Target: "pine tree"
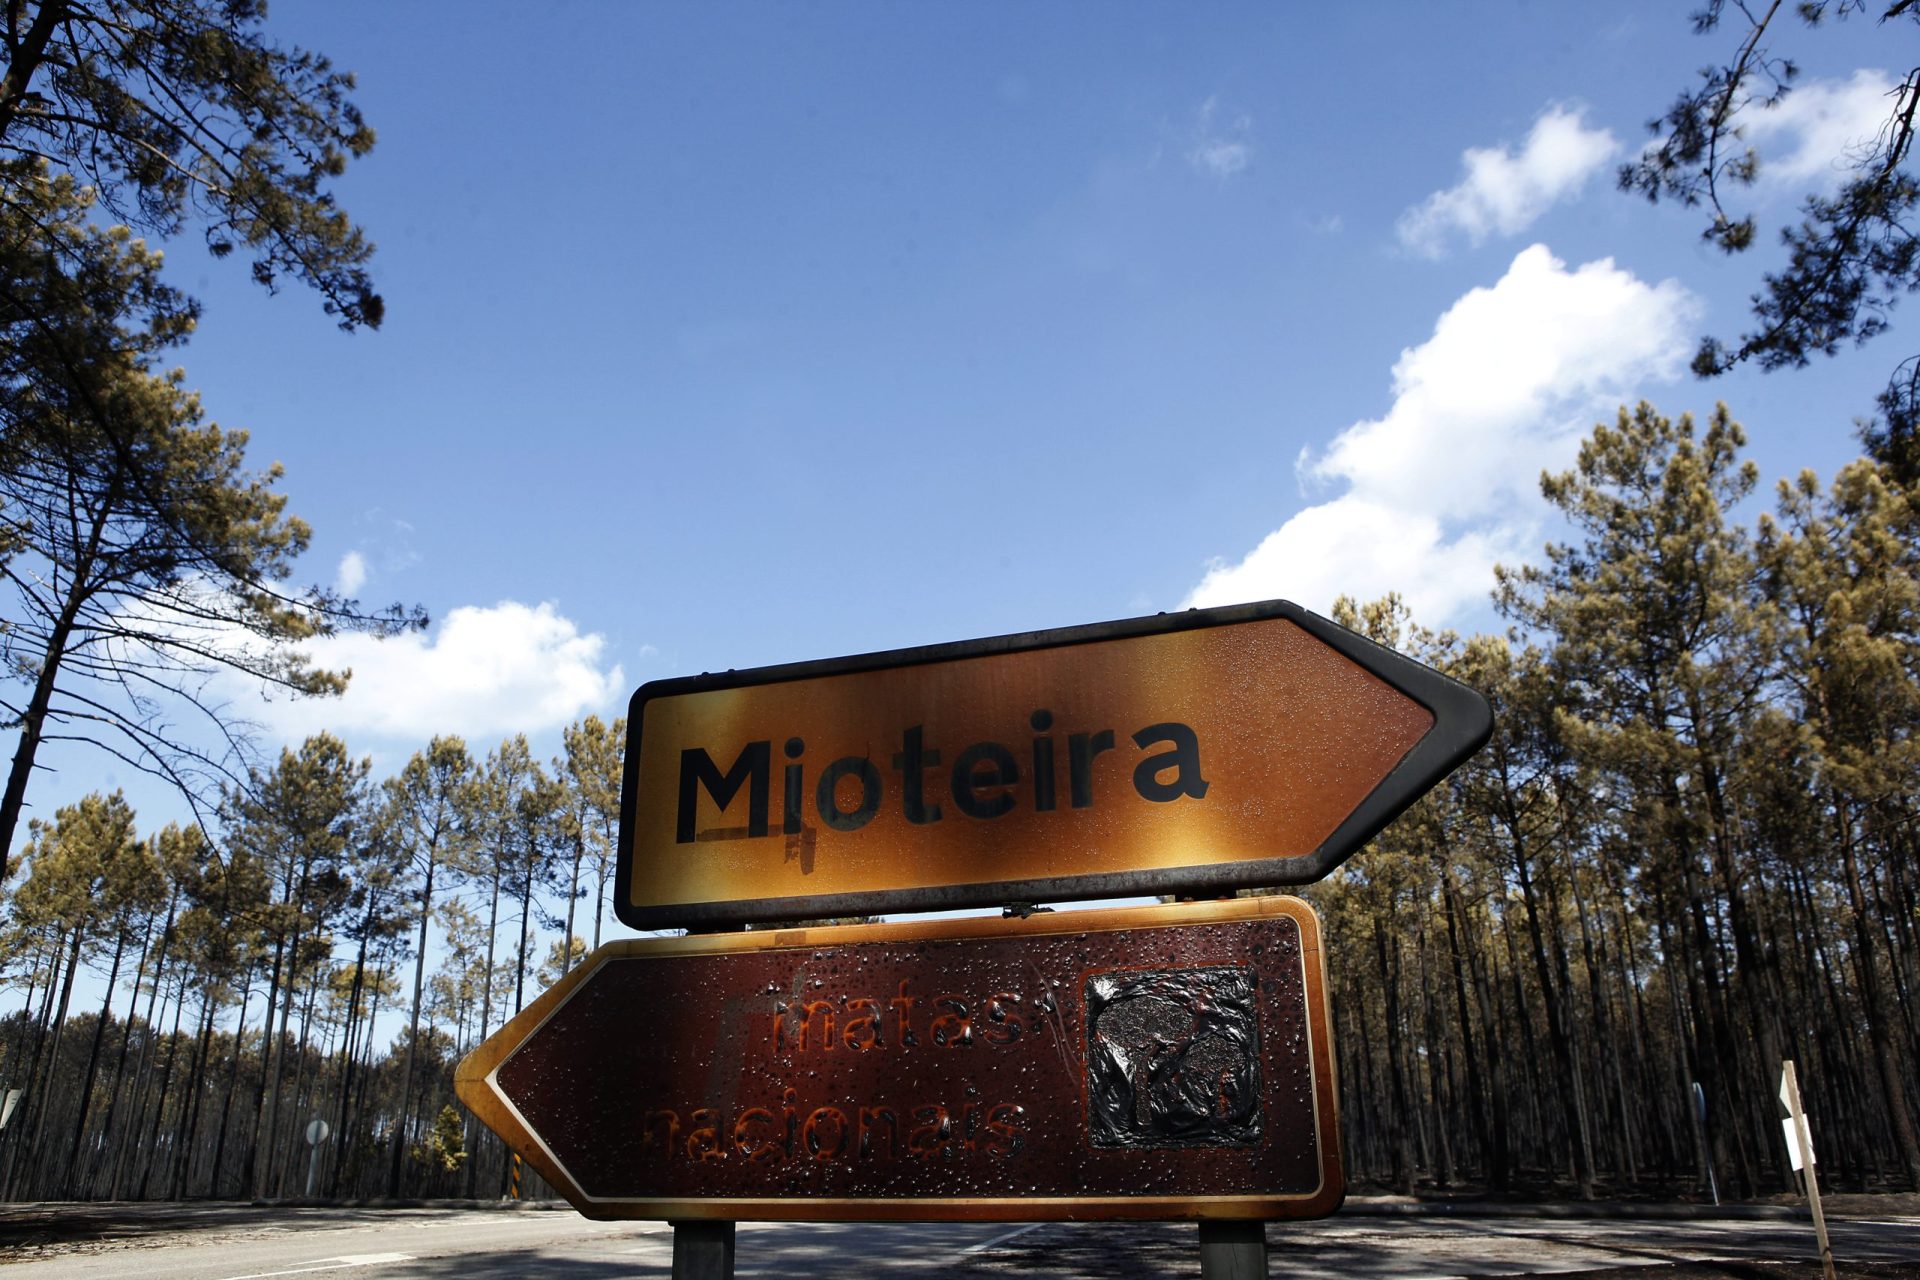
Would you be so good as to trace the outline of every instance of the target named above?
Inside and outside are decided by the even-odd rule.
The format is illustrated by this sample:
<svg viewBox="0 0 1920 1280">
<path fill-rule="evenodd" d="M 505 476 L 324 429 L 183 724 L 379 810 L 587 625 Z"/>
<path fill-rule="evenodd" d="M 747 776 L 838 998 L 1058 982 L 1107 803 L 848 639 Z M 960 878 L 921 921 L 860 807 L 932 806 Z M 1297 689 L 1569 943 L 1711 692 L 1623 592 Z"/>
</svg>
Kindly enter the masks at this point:
<svg viewBox="0 0 1920 1280">
<path fill-rule="evenodd" d="M 216 258 L 241 248 L 253 257 L 252 277 L 270 289 L 287 277 L 315 289 L 343 327 L 380 324 L 384 309 L 366 270 L 373 248 L 334 202 L 327 185 L 373 146 L 374 135 L 348 97 L 355 83 L 317 54 L 275 46 L 260 29 L 266 15 L 265 0 L 104 0 L 84 5 L 68 0 L 22 0 L 7 7 L 3 36 L 7 62 L 0 84 L 0 155 L 47 160 L 101 192 L 110 215 L 152 234 L 168 237 L 197 222 Z"/>
<path fill-rule="evenodd" d="M 89 215 L 90 197 L 67 181 L 32 175 L 0 203 L 0 415 L 0 576 L 11 592 L 0 655 L 25 696 L 4 704 L 20 735 L 0 804 L 0 859 L 10 847 L 42 742 L 65 739 L 86 743 L 167 781 L 194 801 L 237 779 L 246 733 L 208 683 L 224 671 L 298 695 L 338 693 L 345 677 L 313 667 L 294 643 L 347 626 L 385 634 L 421 621 L 397 609 L 375 616 L 323 591 L 292 592 L 282 586 L 310 536 L 305 523 L 287 514 L 277 465 L 257 474 L 245 468 L 246 433 L 209 424 L 179 370 L 155 372 L 154 361 L 192 329 L 194 307 L 158 280 L 159 257 L 121 227 L 98 227 Z M 200 715 L 208 732 L 190 736 L 175 725 L 182 706 Z"/>
<path fill-rule="evenodd" d="M 1572 750 L 1618 781 L 1631 836 L 1657 857 L 1652 871 L 1687 922 L 1679 937 L 1696 990 L 1696 1066 L 1710 1089 L 1739 1113 L 1770 1093 L 1767 1071 L 1780 1059 L 1776 978 L 1761 945 L 1750 874 L 1730 806 L 1728 785 L 1740 732 L 1760 710 L 1774 667 L 1778 618 L 1757 602 L 1752 547 L 1724 515 L 1752 491 L 1758 472 L 1738 457 L 1745 435 L 1721 405 L 1697 439 L 1691 417 L 1669 420 L 1644 402 L 1584 441 L 1574 470 L 1542 478 L 1543 492 L 1571 523 L 1580 541 L 1548 546 L 1546 567 L 1499 571 L 1501 609 L 1556 643 L 1555 659 L 1571 704 L 1560 711 L 1557 729 Z M 1746 1185 L 1756 1185 L 1759 1130 L 1746 1125 L 1714 1133 Z M 1724 963 L 1717 926 L 1724 909 L 1734 962 Z M 1737 1025 L 1753 1028 L 1759 1053 L 1746 1052 Z"/>
<path fill-rule="evenodd" d="M 1713 377 L 1749 360 L 1768 370 L 1806 366 L 1813 358 L 1870 341 L 1890 327 L 1890 314 L 1897 301 L 1920 285 L 1920 239 L 1914 234 L 1920 187 L 1911 168 L 1916 116 L 1920 111 L 1920 68 L 1909 69 L 1889 99 L 1884 125 L 1868 139 L 1848 139 L 1844 150 L 1831 158 L 1830 171 L 1842 177 L 1836 193 L 1813 192 L 1803 200 L 1801 222 L 1779 229 L 1789 257 L 1785 269 L 1768 274 L 1753 298 L 1754 328 L 1730 345 L 1712 337 L 1702 341 L 1693 364 L 1697 374 Z M 1679 94 L 1663 116 L 1650 123 L 1654 141 L 1619 171 L 1620 186 L 1654 201 L 1665 199 L 1710 212 L 1702 237 L 1728 255 L 1748 251 L 1759 239 L 1756 219 L 1733 207 L 1739 191 L 1753 185 L 1766 170 L 1743 136 L 1754 113 L 1776 106 L 1792 91 L 1799 76 L 1797 60 L 1774 47 L 1789 19 L 1778 0 L 1764 6 L 1733 5 L 1745 23 L 1731 58 L 1703 70 L 1699 84 Z M 1862 433 L 1870 451 L 1907 487 L 1920 482 L 1920 355 L 1901 361 L 1879 398 L 1880 417 Z M 1830 18 L 1845 19 L 1871 7 L 1862 0 L 1802 0 L 1792 11 L 1811 30 Z M 1878 24 L 1897 37 L 1912 37 L 1920 10 L 1911 0 L 1886 0 Z M 1697 34 L 1716 32 L 1729 12 L 1728 0 L 1708 0 L 1690 19 Z M 1894 56 L 1908 66 L 1904 49 Z"/>
<path fill-rule="evenodd" d="M 27 1086 L 30 1115 L 15 1118 L 16 1132 L 31 1133 L 24 1142 L 16 1136 L 9 1166 L 8 1187 L 10 1195 L 24 1183 L 43 1188 L 61 1172 L 50 1166 L 43 1138 L 54 1101 L 49 1095 L 76 975 L 84 954 L 95 954 L 104 943 L 117 957 L 125 942 L 116 926 L 124 904 L 122 886 L 137 891 L 141 876 L 125 870 L 142 859 L 143 847 L 136 834 L 134 813 L 118 791 L 109 796 L 94 793 L 57 810 L 52 825 L 34 821 L 28 853 L 29 874 L 13 902 L 16 917 L 29 925 L 50 922 L 66 936 L 66 951 L 57 1010 L 51 1017 L 52 1036 L 43 1062 L 38 1054 Z M 96 1033 L 89 1061 L 97 1065 L 99 1038 Z"/>
<path fill-rule="evenodd" d="M 610 726 L 593 715 L 564 731 L 565 769 L 581 851 L 595 873 L 592 948 L 600 947 L 601 921 L 607 906 L 606 885 L 614 867 L 626 729 L 625 717 L 615 719 Z M 569 936 L 574 932 L 570 918 L 565 930 Z"/>
<path fill-rule="evenodd" d="M 384 784 L 389 820 L 401 840 L 417 896 L 417 929 L 414 978 L 396 1132 L 408 1133 L 428 950 L 428 929 L 435 910 L 436 877 L 443 867 L 463 861 L 471 839 L 468 822 L 474 768 L 463 741 L 457 737 L 435 736 L 426 751 L 413 755 L 399 775 Z M 399 1196 L 404 1141 L 396 1141 L 391 1151 L 387 1194 Z"/>
<path fill-rule="evenodd" d="M 228 844 L 245 848 L 248 856 L 270 869 L 277 899 L 266 914 L 265 931 L 271 946 L 271 968 L 267 990 L 267 1041 L 263 1051 L 263 1069 L 255 1104 L 256 1128 L 241 1181 L 256 1195 L 265 1193 L 282 1171 L 278 1166 L 281 1089 L 287 1066 L 289 1028 L 302 977 L 312 978 L 325 958 L 315 939 L 330 949 L 326 934 L 347 902 L 352 887 L 344 860 L 360 816 L 368 762 L 351 759 L 344 744 L 328 734 L 308 738 L 297 752 L 285 749 L 271 774 L 254 774 L 247 789 L 228 793 L 224 815 Z M 277 1033 L 271 1026 L 276 1007 L 280 1018 Z"/>
<path fill-rule="evenodd" d="M 1768 592 L 1789 621 L 1785 667 L 1811 763 L 1811 783 L 1819 798 L 1814 836 L 1838 855 L 1837 873 L 1848 900 L 1853 961 L 1882 1105 L 1909 1184 L 1920 1189 L 1920 1142 L 1908 1097 L 1917 1064 L 1895 1033 L 1900 1011 L 1891 996 L 1892 958 L 1866 891 L 1873 868 L 1913 855 L 1912 830 L 1920 784 L 1920 524 L 1905 489 L 1881 466 L 1862 459 L 1843 469 L 1825 493 L 1811 472 L 1779 487 L 1779 522 L 1763 518 L 1759 550 Z"/>
</svg>

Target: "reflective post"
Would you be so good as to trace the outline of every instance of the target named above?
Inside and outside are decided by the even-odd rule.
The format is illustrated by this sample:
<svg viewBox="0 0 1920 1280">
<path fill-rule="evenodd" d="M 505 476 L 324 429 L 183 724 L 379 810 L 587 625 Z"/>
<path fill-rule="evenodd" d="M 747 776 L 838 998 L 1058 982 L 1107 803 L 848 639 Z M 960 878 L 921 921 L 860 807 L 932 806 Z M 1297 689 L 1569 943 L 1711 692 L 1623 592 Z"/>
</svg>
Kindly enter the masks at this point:
<svg viewBox="0 0 1920 1280">
<path fill-rule="evenodd" d="M 673 1222 L 672 1280 L 734 1280 L 735 1225 L 733 1221 L 694 1220 Z"/>
<path fill-rule="evenodd" d="M 1267 1280 L 1269 1273 L 1264 1221 L 1243 1220 L 1203 1220 L 1199 1224 L 1202 1280 Z"/>
</svg>

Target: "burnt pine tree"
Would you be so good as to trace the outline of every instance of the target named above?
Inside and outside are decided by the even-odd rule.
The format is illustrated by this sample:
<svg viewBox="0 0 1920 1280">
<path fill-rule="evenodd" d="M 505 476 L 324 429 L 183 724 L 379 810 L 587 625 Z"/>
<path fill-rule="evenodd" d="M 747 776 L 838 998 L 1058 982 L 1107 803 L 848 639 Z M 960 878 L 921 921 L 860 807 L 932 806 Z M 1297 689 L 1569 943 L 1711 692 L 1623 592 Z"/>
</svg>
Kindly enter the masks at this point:
<svg viewBox="0 0 1920 1280">
<path fill-rule="evenodd" d="M 1920 633 L 1920 521 L 1901 486 L 1891 483 L 1883 468 L 1861 459 L 1843 469 L 1824 493 L 1811 472 L 1779 487 L 1779 521 L 1762 518 L 1759 545 L 1767 592 L 1789 620 L 1785 635 L 1794 727 L 1803 735 L 1816 802 L 1806 806 L 1816 815 L 1813 836 L 1837 856 L 1854 977 L 1860 994 L 1874 1077 L 1881 1091 L 1889 1127 L 1909 1184 L 1920 1187 L 1920 1136 L 1906 1098 L 1907 1077 L 1896 1032 L 1901 1022 L 1895 950 L 1878 927 L 1865 868 L 1901 859 L 1910 865 L 1916 794 L 1920 794 L 1920 765 L 1912 746 L 1920 718 L 1920 684 L 1915 681 L 1916 638 Z"/>
<path fill-rule="evenodd" d="M 397 776 L 383 783 L 389 823 L 397 834 L 400 856 L 406 860 L 410 894 L 417 900 L 414 978 L 395 1134 L 405 1135 L 408 1131 L 425 983 L 429 925 L 435 908 L 436 880 L 442 870 L 461 858 L 471 837 L 465 809 L 473 783 L 474 765 L 463 741 L 458 736 L 436 736 L 425 751 L 415 753 Z M 387 1195 L 398 1197 L 405 1143 L 397 1139 L 391 1145 Z"/>
<path fill-rule="evenodd" d="M 1724 516 L 1754 487 L 1758 473 L 1738 457 L 1745 435 L 1722 405 L 1698 435 L 1691 418 L 1668 419 L 1644 402 L 1583 442 L 1574 470 L 1542 478 L 1543 493 L 1572 523 L 1577 540 L 1547 547 L 1547 565 L 1500 573 L 1499 606 L 1512 618 L 1555 641 L 1562 682 L 1558 731 L 1575 754 L 1606 773 L 1628 803 L 1623 819 L 1657 859 L 1652 871 L 1685 924 L 1676 930 L 1695 989 L 1695 1060 L 1710 1090 L 1740 1106 L 1770 1096 L 1769 1074 L 1782 1056 L 1771 956 L 1762 943 L 1750 861 L 1736 824 L 1730 781 L 1739 737 L 1768 692 L 1777 618 L 1753 593 L 1756 572 L 1748 540 Z M 1743 1181 L 1753 1186 L 1761 1155 L 1739 1131 L 1716 1135 Z M 1724 904 L 1731 948 L 1722 947 L 1717 904 Z"/>
<path fill-rule="evenodd" d="M 224 816 L 228 843 L 271 870 L 276 899 L 263 915 L 271 950 L 263 1057 L 254 1100 L 255 1136 L 247 1151 L 241 1186 L 255 1194 L 268 1194 L 276 1172 L 282 1087 L 290 1051 L 289 1030 L 300 977 L 314 966 L 316 945 L 327 945 L 327 933 L 346 906 L 352 888 L 346 863 L 349 844 L 356 836 L 368 766 L 365 760 L 354 761 L 338 738 L 323 734 L 308 738 L 297 752 L 284 749 L 272 773 L 254 775 L 246 789 L 229 792 Z M 279 1029 L 271 1024 L 278 1007 Z"/>
<path fill-rule="evenodd" d="M 592 948 L 597 949 L 601 939 L 600 921 L 606 904 L 606 886 L 614 865 L 626 724 L 623 716 L 608 724 L 591 715 L 564 730 L 564 772 L 569 789 L 569 804 L 574 809 L 573 832 L 576 843 L 574 859 L 574 887 L 577 893 L 581 857 L 585 857 L 594 872 Z M 571 909 L 565 929 L 567 936 L 572 937 L 573 922 Z"/>
<path fill-rule="evenodd" d="M 29 876 L 16 895 L 15 914 L 23 922 L 47 921 L 63 934 L 66 942 L 57 1008 L 52 1014 L 44 1061 L 36 1050 L 27 1078 L 29 1114 L 15 1119 L 8 1173 L 10 1191 L 30 1185 L 44 1194 L 57 1172 L 49 1158 L 45 1132 L 56 1101 L 49 1086 L 59 1061 L 64 1028 L 77 973 L 84 957 L 112 950 L 116 971 L 124 940 L 116 927 L 127 897 L 123 889 L 138 889 L 143 877 L 128 871 L 142 861 L 144 847 L 136 835 L 134 814 L 119 791 L 108 797 L 95 793 L 57 811 L 53 824 L 34 822 L 29 850 Z M 88 1058 L 89 1079 L 98 1058 L 99 1037 L 95 1034 Z"/>
<path fill-rule="evenodd" d="M 90 1164 L 84 1157 L 89 1116 L 93 1113 L 94 1095 L 111 1007 L 130 947 L 141 947 L 168 897 L 169 885 L 165 867 L 153 840 L 133 843 L 101 868 L 93 889 L 98 932 L 107 958 L 104 995 L 94 1027 L 78 1097 L 79 1104 L 63 1179 L 64 1193 L 69 1198 L 83 1198 Z M 132 1019 L 121 1027 L 124 1035 Z"/>
</svg>

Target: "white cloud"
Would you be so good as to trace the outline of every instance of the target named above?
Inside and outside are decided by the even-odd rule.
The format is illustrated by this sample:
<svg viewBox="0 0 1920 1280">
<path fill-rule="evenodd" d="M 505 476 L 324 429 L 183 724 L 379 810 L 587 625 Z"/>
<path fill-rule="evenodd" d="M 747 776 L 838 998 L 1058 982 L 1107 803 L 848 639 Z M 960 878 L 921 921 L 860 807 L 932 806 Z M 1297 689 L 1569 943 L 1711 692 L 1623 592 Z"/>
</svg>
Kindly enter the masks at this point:
<svg viewBox="0 0 1920 1280">
<path fill-rule="evenodd" d="M 342 557 L 336 573 L 336 588 L 343 595 L 351 596 L 357 593 L 365 583 L 367 578 L 367 567 L 365 559 L 359 551 L 349 551 Z"/>
<path fill-rule="evenodd" d="M 1518 155 L 1509 147 L 1467 149 L 1462 159 L 1466 175 L 1457 186 L 1435 193 L 1402 215 L 1395 230 L 1405 248 L 1428 257 L 1440 257 L 1456 233 L 1476 247 L 1494 234 L 1513 235 L 1522 232 L 1554 204 L 1575 196 L 1595 171 L 1612 159 L 1620 145 L 1609 130 L 1586 128 L 1581 110 L 1556 105 L 1538 117 Z"/>
<path fill-rule="evenodd" d="M 1198 109 L 1187 151 L 1188 162 L 1194 169 L 1222 181 L 1246 169 L 1251 162 L 1253 151 L 1251 138 L 1252 118 L 1243 112 L 1223 121 L 1217 95 L 1207 99 Z"/>
<path fill-rule="evenodd" d="M 1798 87 L 1775 106 L 1752 111 L 1741 120 L 1747 141 L 1763 156 L 1759 179 L 1765 184 L 1833 187 L 1846 176 L 1852 161 L 1872 151 L 1889 120 L 1896 84 L 1885 72 L 1862 69 L 1845 81 L 1812 81 Z"/>
<path fill-rule="evenodd" d="M 1323 611 L 1342 593 L 1368 600 L 1397 589 L 1422 623 L 1444 624 L 1490 591 L 1492 566 L 1537 554 L 1544 508 L 1536 487 L 1541 470 L 1566 466 L 1576 441 L 1596 419 L 1652 381 L 1674 378 L 1685 355 L 1698 303 L 1674 281 L 1649 286 L 1605 259 L 1570 270 L 1538 244 L 1519 253 L 1498 283 L 1468 292 L 1440 317 L 1429 340 L 1403 352 L 1393 371 L 1393 403 L 1384 416 L 1347 427 L 1319 454 L 1303 453 L 1298 470 L 1308 483 L 1345 482 L 1345 492 L 1294 515 L 1237 563 L 1215 562 L 1182 605 L 1208 606 L 1284 596 Z"/>
<path fill-rule="evenodd" d="M 305 646 L 317 664 L 328 668 L 352 668 L 349 690 L 338 699 L 277 699 L 254 714 L 283 740 L 294 741 L 325 728 L 356 746 L 362 737 L 424 741 L 435 733 L 455 733 L 482 740 L 518 732 L 534 733 L 560 727 L 586 713 L 605 709 L 629 693 L 620 665 L 604 666 L 605 638 L 584 633 L 549 602 L 533 606 L 507 600 L 491 607 L 455 607 L 427 633 L 412 633 L 380 641 L 364 635 L 339 635 Z"/>
</svg>

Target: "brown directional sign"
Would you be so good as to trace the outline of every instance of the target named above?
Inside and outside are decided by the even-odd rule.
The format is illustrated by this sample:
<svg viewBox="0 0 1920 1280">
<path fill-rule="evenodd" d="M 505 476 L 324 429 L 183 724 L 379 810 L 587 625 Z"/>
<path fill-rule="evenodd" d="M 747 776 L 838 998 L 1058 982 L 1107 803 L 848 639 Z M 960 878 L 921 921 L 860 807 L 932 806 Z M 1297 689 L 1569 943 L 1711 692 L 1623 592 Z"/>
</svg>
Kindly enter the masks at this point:
<svg viewBox="0 0 1920 1280">
<path fill-rule="evenodd" d="M 639 689 L 630 708 L 615 911 L 634 928 L 677 927 L 1154 893 L 1217 894 L 1237 887 L 1306 883 L 1323 876 L 1486 740 L 1491 720 L 1484 698 L 1452 680 L 1287 602 L 1269 602 L 840 659 L 653 682 Z"/>
<path fill-rule="evenodd" d="M 1261 1218 L 1322 1216 L 1338 1208 L 1343 1192 L 1318 919 L 1299 899 L 1272 897 L 1139 908 L 633 940 L 604 946 L 458 1066 L 459 1097 L 590 1218 L 861 1219 Z"/>
</svg>

